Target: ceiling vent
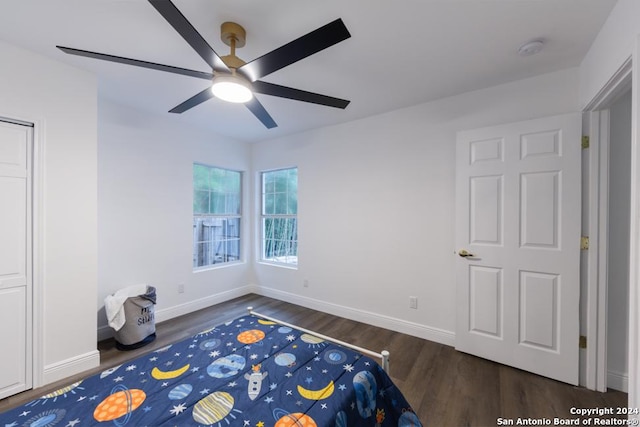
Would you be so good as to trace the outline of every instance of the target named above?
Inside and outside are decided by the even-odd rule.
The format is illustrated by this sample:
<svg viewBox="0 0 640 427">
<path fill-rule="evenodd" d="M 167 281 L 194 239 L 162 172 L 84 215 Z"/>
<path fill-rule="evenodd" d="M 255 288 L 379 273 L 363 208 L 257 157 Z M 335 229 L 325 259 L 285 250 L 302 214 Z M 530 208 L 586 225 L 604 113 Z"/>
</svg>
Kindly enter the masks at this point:
<svg viewBox="0 0 640 427">
<path fill-rule="evenodd" d="M 544 45 L 544 41 L 541 39 L 537 39 L 525 43 L 518 48 L 518 54 L 522 56 L 530 56 L 539 53 L 542 49 Z"/>
</svg>

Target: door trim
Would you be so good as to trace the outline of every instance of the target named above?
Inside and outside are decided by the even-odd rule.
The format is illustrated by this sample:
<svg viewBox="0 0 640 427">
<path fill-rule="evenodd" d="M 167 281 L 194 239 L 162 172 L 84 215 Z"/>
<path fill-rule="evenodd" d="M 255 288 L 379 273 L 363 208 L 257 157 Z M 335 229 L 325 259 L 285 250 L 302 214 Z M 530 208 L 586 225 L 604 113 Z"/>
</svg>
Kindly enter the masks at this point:
<svg viewBox="0 0 640 427">
<path fill-rule="evenodd" d="M 588 216 L 589 220 L 587 232 L 590 248 L 586 256 L 588 265 L 586 281 L 587 285 L 586 320 L 586 337 L 589 344 L 586 349 L 585 360 L 585 386 L 590 389 L 605 392 L 607 387 L 607 302 L 608 252 L 607 236 L 608 232 L 608 220 L 609 142 L 609 109 L 604 109 L 589 112 L 589 133 L 590 137 L 589 156 L 589 174 L 588 187 L 589 197 Z"/>
<path fill-rule="evenodd" d="M 34 126 L 33 132 L 32 187 L 32 239 L 33 291 L 33 312 L 32 316 L 33 328 L 33 388 L 44 385 L 44 369 L 45 365 L 44 352 L 44 318 L 42 314 L 44 310 L 44 265 L 45 205 L 44 201 L 45 187 L 44 183 L 45 171 L 45 120 L 37 118 L 30 121 Z"/>
<path fill-rule="evenodd" d="M 640 34 L 636 39 L 633 53 L 632 82 L 632 120 L 631 161 L 631 190 L 630 259 L 635 262 L 630 262 L 629 323 L 629 378 L 628 407 L 635 407 L 640 406 L 640 378 L 638 374 L 640 367 L 640 341 L 638 337 L 640 330 L 639 308 L 640 304 L 640 293 L 638 288 L 640 281 L 637 259 L 640 253 L 640 225 L 638 221 L 640 213 L 640 189 L 637 184 L 640 177 L 640 133 L 638 129 L 640 118 L 640 68 L 638 64 L 640 57 Z M 640 415 L 637 414 L 631 417 L 638 419 Z"/>
</svg>

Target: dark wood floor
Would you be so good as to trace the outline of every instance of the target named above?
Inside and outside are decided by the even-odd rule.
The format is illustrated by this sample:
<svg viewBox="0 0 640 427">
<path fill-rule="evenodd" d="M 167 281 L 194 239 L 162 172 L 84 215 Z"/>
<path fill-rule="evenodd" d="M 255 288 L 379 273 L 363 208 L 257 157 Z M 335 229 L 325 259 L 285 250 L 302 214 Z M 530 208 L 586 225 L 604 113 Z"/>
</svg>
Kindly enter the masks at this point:
<svg viewBox="0 0 640 427">
<path fill-rule="evenodd" d="M 391 377 L 403 392 L 425 426 L 495 426 L 513 420 L 515 426 L 518 418 L 549 419 L 552 423 L 554 418 L 573 419 L 577 417 L 569 412 L 571 408 L 624 408 L 627 404 L 627 394 L 615 391 L 600 393 L 568 385 L 459 352 L 451 347 L 330 315 L 258 295 L 248 295 L 156 325 L 158 339 L 142 349 L 126 352 L 117 351 L 113 340 L 99 342 L 101 364 L 99 368 L 48 386 L 22 393 L 0 401 L 0 412 L 28 402 L 78 380 L 197 333 L 211 326 L 225 322 L 246 313 L 246 306 L 253 306 L 259 312 L 378 352 L 384 349 L 391 351 Z"/>
</svg>

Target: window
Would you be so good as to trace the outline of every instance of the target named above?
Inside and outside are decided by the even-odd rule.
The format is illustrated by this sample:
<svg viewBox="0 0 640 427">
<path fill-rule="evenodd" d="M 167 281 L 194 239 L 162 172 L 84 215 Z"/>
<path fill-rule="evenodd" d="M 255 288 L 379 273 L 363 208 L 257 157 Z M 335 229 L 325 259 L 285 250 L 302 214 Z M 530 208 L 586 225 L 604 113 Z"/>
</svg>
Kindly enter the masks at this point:
<svg viewBox="0 0 640 427">
<path fill-rule="evenodd" d="M 232 262 L 240 260 L 241 212 L 241 172 L 197 164 L 193 165 L 193 268 L 197 269 L 213 265 Z"/>
<path fill-rule="evenodd" d="M 292 168 L 265 172 L 261 174 L 262 196 L 261 221 L 262 260 L 270 262 L 292 265 L 298 265 L 297 195 L 298 173 L 297 168 Z"/>
</svg>

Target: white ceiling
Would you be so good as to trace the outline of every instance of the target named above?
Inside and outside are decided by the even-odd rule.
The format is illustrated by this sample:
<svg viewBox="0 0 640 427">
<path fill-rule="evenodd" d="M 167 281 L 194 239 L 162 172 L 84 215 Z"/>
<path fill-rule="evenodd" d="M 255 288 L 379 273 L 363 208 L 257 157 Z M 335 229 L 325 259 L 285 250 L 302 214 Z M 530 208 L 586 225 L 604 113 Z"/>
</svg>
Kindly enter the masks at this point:
<svg viewBox="0 0 640 427">
<path fill-rule="evenodd" d="M 236 21 L 247 29 L 247 45 L 236 54 L 247 62 L 338 18 L 342 18 L 353 37 L 267 76 L 261 80 L 351 100 L 351 104 L 343 110 L 261 95 L 257 96 L 279 126 L 268 131 L 243 105 L 228 104 L 214 98 L 178 116 L 166 112 L 206 87 L 207 81 L 183 76 L 64 54 L 54 47 L 59 45 L 209 72 L 206 64 L 146 0 L 1 0 L 0 39 L 94 73 L 98 76 L 100 96 L 141 109 L 167 115 L 168 119 L 209 128 L 217 133 L 245 141 L 259 141 L 314 128 L 348 121 L 469 91 L 579 65 L 612 8 L 616 0 L 261 0 L 173 0 L 175 4 L 220 56 L 228 54 L 228 47 L 220 41 L 219 28 L 223 21 Z M 540 54 L 521 58 L 516 52 L 520 44 L 535 38 L 545 39 L 545 48 Z"/>
</svg>

